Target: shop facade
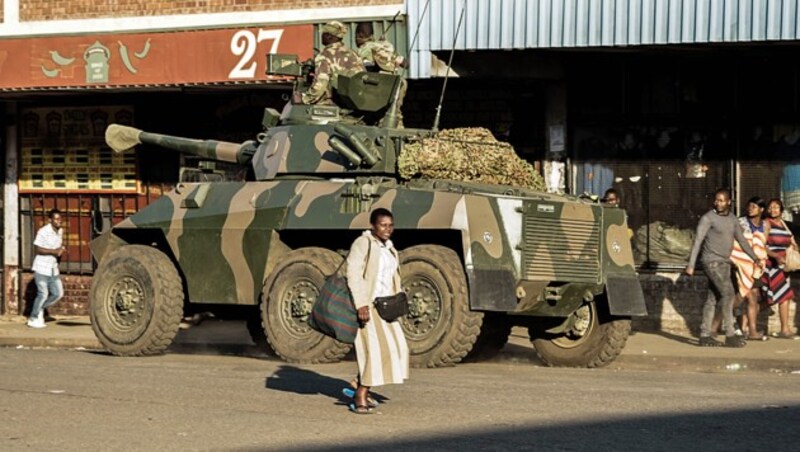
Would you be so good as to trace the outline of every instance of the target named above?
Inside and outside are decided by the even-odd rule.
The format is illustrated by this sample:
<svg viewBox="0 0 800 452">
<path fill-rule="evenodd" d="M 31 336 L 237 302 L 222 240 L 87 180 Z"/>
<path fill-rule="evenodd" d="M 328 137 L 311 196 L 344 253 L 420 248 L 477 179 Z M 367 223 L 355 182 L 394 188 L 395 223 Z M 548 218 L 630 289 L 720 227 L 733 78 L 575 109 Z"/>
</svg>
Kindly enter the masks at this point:
<svg viewBox="0 0 800 452">
<path fill-rule="evenodd" d="M 0 96 L 3 100 L 4 206 L 3 313 L 22 313 L 34 287 L 29 285 L 33 235 L 52 206 L 67 211 L 69 255 L 62 264 L 68 296 L 59 306 L 66 313 L 84 313 L 93 265 L 87 246 L 92 237 L 141 208 L 172 187 L 187 159 L 171 152 L 147 148 L 133 156 L 110 154 L 98 133 L 107 122 L 131 123 L 139 128 L 176 135 L 238 142 L 254 138 L 264 107 L 282 107 L 291 82 L 264 76 L 265 53 L 295 53 L 306 59 L 320 46 L 315 26 L 333 18 L 349 23 L 370 19 L 410 59 L 409 90 L 404 107 L 405 126 L 431 128 L 446 75 L 449 79 L 439 127 L 483 126 L 512 143 L 521 156 L 536 163 L 545 174 L 550 190 L 575 195 L 600 195 L 608 188 L 618 189 L 629 215 L 637 261 L 650 312 L 645 327 L 678 330 L 700 314 L 706 279 L 681 277 L 696 220 L 709 208 L 716 187 L 733 187 L 738 214 L 751 196 L 782 197 L 789 205 L 787 220 L 795 223 L 794 200 L 800 190 L 791 183 L 800 149 L 800 69 L 792 57 L 800 45 L 799 2 L 766 0 L 649 0 L 540 2 L 522 0 L 443 2 L 433 0 L 379 1 L 303 2 L 305 9 L 295 9 L 291 1 L 211 1 L 195 8 L 171 1 L 145 17 L 134 7 L 112 11 L 106 1 L 70 1 L 66 11 L 44 11 L 46 2 L 5 1 L 0 48 L 21 71 L 0 67 Z"/>
<path fill-rule="evenodd" d="M 48 12 L 43 10 L 48 2 L 4 2 L 4 21 L 0 26 L 0 51 L 4 56 L 0 78 L 0 97 L 3 101 L 4 217 L 2 314 L 23 314 L 35 295 L 30 268 L 33 257 L 32 243 L 36 230 L 46 222 L 47 211 L 55 207 L 64 212 L 66 254 L 60 262 L 66 297 L 53 310 L 60 314 L 85 314 L 94 265 L 88 245 L 93 238 L 162 195 L 178 182 L 183 167 L 197 166 L 197 162 L 173 152 L 144 146 L 135 153 L 115 154 L 103 142 L 106 125 L 117 123 L 166 134 L 240 142 L 251 139 L 259 132 L 264 107 L 282 108 L 293 85 L 289 79 L 265 75 L 267 53 L 297 54 L 301 60 L 312 57 L 318 41 L 318 25 L 334 18 L 351 23 L 362 20 L 374 20 L 377 30 L 405 34 L 405 26 L 388 27 L 403 5 L 388 1 L 343 1 L 334 9 L 325 2 L 306 2 L 300 10 L 291 2 L 213 2 L 188 9 L 181 2 L 160 4 L 154 16 L 141 16 L 143 9 L 111 10 L 107 2 L 86 1 Z M 220 177 L 241 177 L 236 168 L 217 167 Z"/>
<path fill-rule="evenodd" d="M 711 208 L 715 189 L 729 186 L 734 192 L 735 212 L 740 215 L 750 197 L 781 198 L 787 204 L 786 222 L 800 224 L 796 173 L 800 159 L 800 69 L 792 56 L 800 49 L 799 4 L 793 1 L 640 1 L 597 2 L 577 0 L 561 2 L 433 2 L 410 0 L 408 4 L 410 29 L 419 25 L 419 44 L 412 49 L 412 77 L 434 83 L 446 74 L 465 83 L 506 86 L 523 105 L 502 121 L 489 119 L 484 125 L 507 137 L 524 156 L 540 161 L 550 191 L 600 198 L 609 187 L 617 190 L 628 213 L 638 270 L 647 298 L 650 315 L 639 323 L 641 327 L 671 330 L 696 329 L 706 291 L 705 278 L 683 276 L 698 219 Z"/>
</svg>

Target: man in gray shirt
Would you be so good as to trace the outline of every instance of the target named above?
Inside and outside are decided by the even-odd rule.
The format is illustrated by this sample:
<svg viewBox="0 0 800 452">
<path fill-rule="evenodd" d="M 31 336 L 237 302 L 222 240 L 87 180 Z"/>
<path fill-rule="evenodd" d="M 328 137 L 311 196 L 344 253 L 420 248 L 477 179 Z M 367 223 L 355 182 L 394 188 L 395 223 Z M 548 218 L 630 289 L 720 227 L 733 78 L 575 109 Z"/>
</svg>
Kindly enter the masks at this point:
<svg viewBox="0 0 800 452">
<path fill-rule="evenodd" d="M 744 338 L 736 335 L 735 322 L 732 309 L 735 293 L 731 276 L 731 263 L 730 258 L 733 247 L 733 239 L 737 241 L 752 260 L 759 263 L 763 268 L 764 262 L 759 260 L 744 236 L 736 217 L 730 212 L 731 202 L 731 192 L 727 189 L 718 189 L 715 194 L 714 209 L 703 215 L 699 221 L 690 259 L 685 271 L 689 276 L 693 275 L 697 258 L 702 246 L 702 264 L 709 283 L 709 292 L 704 305 L 699 346 L 718 346 L 723 345 L 712 337 L 715 332 L 711 331 L 716 306 L 719 305 L 722 313 L 722 325 L 726 335 L 725 346 L 734 347 L 742 347 L 746 345 Z"/>
</svg>

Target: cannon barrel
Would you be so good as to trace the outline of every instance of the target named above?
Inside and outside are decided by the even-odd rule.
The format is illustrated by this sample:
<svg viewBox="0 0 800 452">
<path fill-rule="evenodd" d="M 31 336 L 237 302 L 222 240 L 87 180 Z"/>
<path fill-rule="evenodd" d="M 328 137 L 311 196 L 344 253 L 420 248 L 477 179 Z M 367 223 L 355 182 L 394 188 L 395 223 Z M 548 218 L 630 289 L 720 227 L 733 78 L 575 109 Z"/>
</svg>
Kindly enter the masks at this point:
<svg viewBox="0 0 800 452">
<path fill-rule="evenodd" d="M 105 138 L 108 145 L 116 152 L 125 152 L 140 144 L 149 144 L 158 146 L 188 154 L 196 155 L 202 158 L 246 165 L 250 162 L 257 147 L 254 141 L 247 141 L 243 143 L 237 143 L 209 140 L 199 140 L 146 132 L 132 127 L 115 124 L 110 124 L 106 130 Z"/>
</svg>

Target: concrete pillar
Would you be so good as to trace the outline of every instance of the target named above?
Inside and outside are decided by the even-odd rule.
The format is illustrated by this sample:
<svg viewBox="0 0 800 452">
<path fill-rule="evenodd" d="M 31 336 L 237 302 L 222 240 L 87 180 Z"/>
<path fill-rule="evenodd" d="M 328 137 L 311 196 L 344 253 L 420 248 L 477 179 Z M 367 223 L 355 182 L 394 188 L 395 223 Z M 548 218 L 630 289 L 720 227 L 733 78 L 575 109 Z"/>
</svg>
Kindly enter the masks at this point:
<svg viewBox="0 0 800 452">
<path fill-rule="evenodd" d="M 17 126 L 18 118 L 16 102 L 8 102 L 6 106 L 5 181 L 4 191 L 3 262 L 3 286 L 4 290 L 3 299 L 3 304 L 0 308 L 1 314 L 19 314 L 19 198 L 17 180 L 18 182 L 18 130 Z"/>
<path fill-rule="evenodd" d="M 544 164 L 544 174 L 547 191 L 553 193 L 564 193 L 566 186 L 566 175 L 567 171 L 566 164 L 567 158 L 566 151 L 567 129 L 567 91 L 565 82 L 560 80 L 548 83 L 546 90 L 546 110 L 545 114 L 547 138 L 546 149 L 546 156 Z"/>
</svg>

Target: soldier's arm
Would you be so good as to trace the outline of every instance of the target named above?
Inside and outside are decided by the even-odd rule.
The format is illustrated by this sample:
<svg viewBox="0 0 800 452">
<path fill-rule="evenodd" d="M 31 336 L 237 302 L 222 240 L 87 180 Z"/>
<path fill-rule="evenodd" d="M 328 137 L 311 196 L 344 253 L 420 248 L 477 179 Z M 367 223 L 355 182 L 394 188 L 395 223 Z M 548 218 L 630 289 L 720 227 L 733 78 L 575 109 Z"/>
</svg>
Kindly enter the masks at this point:
<svg viewBox="0 0 800 452">
<path fill-rule="evenodd" d="M 314 104 L 320 101 L 327 91 L 330 83 L 330 64 L 327 59 L 321 58 L 316 61 L 315 80 L 306 92 L 302 94 L 302 102 L 306 104 Z"/>
<path fill-rule="evenodd" d="M 389 42 L 382 42 L 374 47 L 372 58 L 381 70 L 394 73 L 399 66 L 404 68 L 408 66 L 407 61 L 404 57 L 395 53 L 394 48 Z"/>
</svg>

